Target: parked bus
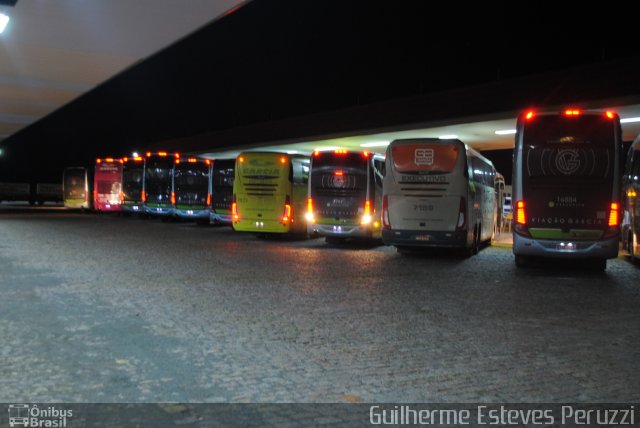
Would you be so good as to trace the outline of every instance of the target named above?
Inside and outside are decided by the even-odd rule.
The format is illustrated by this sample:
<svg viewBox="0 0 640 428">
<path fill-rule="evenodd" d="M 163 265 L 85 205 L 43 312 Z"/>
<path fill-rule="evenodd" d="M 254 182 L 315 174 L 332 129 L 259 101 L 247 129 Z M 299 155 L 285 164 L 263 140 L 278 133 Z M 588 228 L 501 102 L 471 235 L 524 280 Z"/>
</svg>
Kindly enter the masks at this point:
<svg viewBox="0 0 640 428">
<path fill-rule="evenodd" d="M 231 209 L 233 194 L 233 187 L 235 172 L 236 159 L 217 159 L 213 161 L 211 173 L 211 214 L 210 221 L 215 223 L 232 224 Z"/>
<path fill-rule="evenodd" d="M 64 207 L 72 209 L 90 209 L 92 200 L 91 195 L 92 189 L 92 185 L 91 181 L 92 177 L 89 173 L 88 169 L 84 167 L 67 167 L 63 173 L 63 189 Z"/>
<path fill-rule="evenodd" d="M 190 157 L 186 159 L 181 159 L 177 157 L 174 162 L 173 179 L 173 190 L 172 197 L 174 204 L 175 213 L 179 218 L 195 220 L 200 223 L 209 224 L 211 199 L 210 178 L 211 161 L 208 159 L 202 159 L 194 157 Z"/>
<path fill-rule="evenodd" d="M 640 134 L 632 144 L 628 152 L 623 179 L 623 209 L 622 232 L 622 246 L 629 254 L 632 262 L 637 261 L 640 257 L 640 152 Z"/>
<path fill-rule="evenodd" d="M 35 197 L 31 200 L 42 206 L 45 202 L 60 203 L 63 201 L 62 183 L 36 183 L 35 188 Z"/>
<path fill-rule="evenodd" d="M 32 206 L 35 202 L 32 197 L 31 192 L 31 187 L 30 183 L 22 183 L 0 182 L 0 202 L 6 201 L 11 202 L 18 202 L 16 201 L 29 202 Z"/>
<path fill-rule="evenodd" d="M 419 247 L 442 247 L 459 248 L 471 255 L 477 253 L 482 243 L 490 243 L 497 217 L 495 183 L 496 172 L 492 163 L 476 151 L 457 139 L 445 140 L 430 138 L 395 140 L 388 146 L 386 157 L 386 174 L 384 178 L 383 217 L 382 237 L 385 244 L 404 249 Z"/>
<path fill-rule="evenodd" d="M 128 157 L 123 158 L 122 173 L 122 189 L 120 197 L 121 201 L 121 208 L 124 213 L 144 213 L 144 180 L 145 158 L 140 156 Z"/>
<path fill-rule="evenodd" d="M 145 211 L 148 215 L 167 217 L 173 216 L 175 212 L 174 207 L 175 199 L 172 182 L 174 164 L 174 160 L 180 158 L 179 154 L 172 154 L 165 152 L 159 152 L 155 153 L 147 152 L 145 164 L 143 200 L 145 205 Z"/>
<path fill-rule="evenodd" d="M 274 233 L 307 234 L 306 224 L 304 220 L 310 160 L 308 156 L 271 152 L 245 152 L 237 156 L 233 188 L 232 211 L 232 225 L 236 231 L 263 233 Z"/>
<path fill-rule="evenodd" d="M 518 117 L 513 168 L 512 192 L 514 217 L 513 248 L 516 266 L 523 266 L 530 256 L 591 259 L 591 266 L 604 270 L 606 266 L 606 260 L 617 257 L 620 232 L 620 200 L 619 195 L 620 181 L 621 129 L 618 115 L 610 112 L 597 112 L 568 109 L 559 113 L 546 113 L 528 112 Z"/>
<path fill-rule="evenodd" d="M 106 158 L 97 158 L 94 171 L 94 189 L 93 193 L 94 209 L 100 212 L 116 212 L 121 211 L 122 164 L 122 159 Z"/>
<path fill-rule="evenodd" d="M 381 239 L 382 186 L 385 168 L 383 156 L 364 151 L 334 150 L 336 151 L 315 151 L 311 159 L 311 169 L 309 181 L 306 219 L 308 223 L 308 233 L 325 236 L 328 242 L 335 242 L 349 238 Z"/>
</svg>

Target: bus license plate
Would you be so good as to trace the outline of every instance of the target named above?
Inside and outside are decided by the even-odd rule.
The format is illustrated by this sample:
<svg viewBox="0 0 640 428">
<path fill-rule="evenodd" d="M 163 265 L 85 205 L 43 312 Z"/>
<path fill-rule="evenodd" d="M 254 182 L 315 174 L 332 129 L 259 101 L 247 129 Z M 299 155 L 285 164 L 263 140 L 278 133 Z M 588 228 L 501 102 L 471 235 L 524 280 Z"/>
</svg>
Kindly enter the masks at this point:
<svg viewBox="0 0 640 428">
<path fill-rule="evenodd" d="M 430 241 L 431 239 L 431 235 L 416 235 L 415 238 L 415 240 L 420 241 Z"/>
</svg>

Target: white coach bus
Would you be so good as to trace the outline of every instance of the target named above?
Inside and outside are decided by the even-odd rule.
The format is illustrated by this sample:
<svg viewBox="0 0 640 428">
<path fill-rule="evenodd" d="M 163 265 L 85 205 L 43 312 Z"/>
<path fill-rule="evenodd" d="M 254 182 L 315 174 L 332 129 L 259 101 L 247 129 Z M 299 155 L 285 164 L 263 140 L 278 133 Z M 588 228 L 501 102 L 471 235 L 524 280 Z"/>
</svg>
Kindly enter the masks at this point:
<svg viewBox="0 0 640 428">
<path fill-rule="evenodd" d="M 476 254 L 483 243 L 489 243 L 492 238 L 497 217 L 495 184 L 496 170 L 490 161 L 459 140 L 443 140 L 430 138 L 394 140 L 388 147 L 386 154 L 386 174 L 384 178 L 383 203 L 383 240 L 385 244 L 396 246 L 400 251 L 423 246 L 461 248 L 470 254 Z"/>
</svg>

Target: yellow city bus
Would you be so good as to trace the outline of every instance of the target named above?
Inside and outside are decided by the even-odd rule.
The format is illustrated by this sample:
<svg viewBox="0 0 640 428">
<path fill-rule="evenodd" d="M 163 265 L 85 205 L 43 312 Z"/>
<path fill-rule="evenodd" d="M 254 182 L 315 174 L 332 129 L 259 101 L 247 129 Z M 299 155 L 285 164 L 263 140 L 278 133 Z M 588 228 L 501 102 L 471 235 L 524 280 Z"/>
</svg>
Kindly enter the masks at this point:
<svg viewBox="0 0 640 428">
<path fill-rule="evenodd" d="M 273 152 L 246 152 L 240 154 L 236 159 L 235 175 L 233 187 L 232 208 L 232 223 L 234 230 L 243 232 L 289 234 L 306 234 L 307 230 L 304 216 L 305 212 L 310 160 L 307 156 Z"/>
</svg>

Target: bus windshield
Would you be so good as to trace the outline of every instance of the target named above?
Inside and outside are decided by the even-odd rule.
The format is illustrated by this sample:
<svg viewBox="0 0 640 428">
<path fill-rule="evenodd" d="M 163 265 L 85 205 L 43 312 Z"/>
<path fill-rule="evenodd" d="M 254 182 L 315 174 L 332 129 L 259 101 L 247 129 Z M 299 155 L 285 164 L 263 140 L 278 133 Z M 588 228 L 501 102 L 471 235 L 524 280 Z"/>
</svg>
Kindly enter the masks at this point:
<svg viewBox="0 0 640 428">
<path fill-rule="evenodd" d="M 123 171 L 122 188 L 124 195 L 124 201 L 141 201 L 141 193 L 143 189 L 143 166 L 141 163 L 137 164 L 129 164 L 125 163 L 123 166 Z"/>
<path fill-rule="evenodd" d="M 362 212 L 367 195 L 368 167 L 369 157 L 359 152 L 338 153 L 328 152 L 322 152 L 314 156 L 311 178 L 311 195 L 317 208 L 319 217 L 344 218 L 356 217 Z"/>
<path fill-rule="evenodd" d="M 83 198 L 87 195 L 85 194 L 86 178 L 86 171 L 82 168 L 74 168 L 72 169 L 66 169 L 64 176 L 64 188 L 65 198 L 71 199 L 76 198 Z"/>
<path fill-rule="evenodd" d="M 169 203 L 171 190 L 171 171 L 173 159 L 161 158 L 149 158 L 146 163 L 145 190 L 147 197 L 147 201 L 153 203 Z"/>
<path fill-rule="evenodd" d="M 209 166 L 202 162 L 190 163 L 183 162 L 174 166 L 174 186 L 177 204 L 184 203 L 192 204 L 196 203 L 205 205 L 208 192 Z"/>
</svg>

